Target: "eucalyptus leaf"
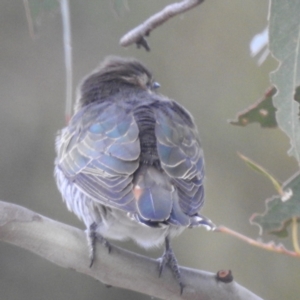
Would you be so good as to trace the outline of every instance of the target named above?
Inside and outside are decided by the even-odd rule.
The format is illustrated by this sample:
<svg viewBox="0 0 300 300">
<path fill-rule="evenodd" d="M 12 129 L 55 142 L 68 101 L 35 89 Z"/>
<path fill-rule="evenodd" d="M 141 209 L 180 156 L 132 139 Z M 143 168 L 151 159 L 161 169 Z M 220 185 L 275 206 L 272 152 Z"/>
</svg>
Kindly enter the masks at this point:
<svg viewBox="0 0 300 300">
<path fill-rule="evenodd" d="M 264 96 L 255 103 L 243 111 L 238 113 L 236 119 L 228 121 L 233 125 L 245 126 L 251 123 L 255 123 L 256 122 L 260 124 L 264 128 L 273 128 L 277 127 L 277 122 L 275 116 L 275 112 L 276 110 L 273 104 L 272 99 L 276 92 L 276 88 L 271 86 L 266 92 Z"/>
<path fill-rule="evenodd" d="M 272 0 L 270 8 L 269 33 L 269 44 L 270 50 L 273 55 L 279 62 L 278 69 L 270 75 L 272 84 L 275 86 L 278 92 L 273 98 L 273 103 L 276 109 L 276 117 L 278 126 L 287 134 L 290 139 L 291 148 L 288 154 L 293 155 L 300 163 L 300 132 L 299 109 L 299 103 L 294 100 L 295 88 L 300 85 L 300 4 L 299 0 Z"/>
<path fill-rule="evenodd" d="M 266 211 L 262 214 L 254 214 L 250 219 L 251 224 L 259 225 L 260 230 L 260 234 L 265 233 L 269 233 L 277 235 L 281 237 L 287 236 L 288 233 L 287 228 L 291 223 L 292 217 L 300 218 L 300 172 L 298 172 L 289 179 L 282 185 L 283 195 L 276 195 L 271 198 L 266 200 Z"/>
</svg>

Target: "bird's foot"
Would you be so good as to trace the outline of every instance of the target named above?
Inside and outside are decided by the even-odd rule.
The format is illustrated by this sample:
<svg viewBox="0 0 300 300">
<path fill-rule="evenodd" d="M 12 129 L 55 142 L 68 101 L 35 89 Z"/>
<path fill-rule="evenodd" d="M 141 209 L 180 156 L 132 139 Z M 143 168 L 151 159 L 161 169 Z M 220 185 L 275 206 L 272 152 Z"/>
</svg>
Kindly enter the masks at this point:
<svg viewBox="0 0 300 300">
<path fill-rule="evenodd" d="M 98 241 L 108 249 L 108 253 L 112 252 L 111 251 L 111 246 L 109 242 L 102 236 L 98 233 L 97 232 L 97 224 L 93 222 L 87 230 L 87 236 L 89 248 L 90 265 L 88 266 L 92 267 L 93 264 L 95 259 L 96 241 Z"/>
<path fill-rule="evenodd" d="M 182 294 L 183 293 L 184 285 L 182 281 L 180 271 L 179 269 L 177 260 L 173 251 L 170 246 L 170 243 L 168 237 L 167 237 L 165 241 L 165 247 L 166 245 L 165 251 L 163 255 L 159 260 L 159 278 L 166 266 L 167 265 L 171 270 L 174 276 L 180 287 L 180 294 Z"/>
</svg>

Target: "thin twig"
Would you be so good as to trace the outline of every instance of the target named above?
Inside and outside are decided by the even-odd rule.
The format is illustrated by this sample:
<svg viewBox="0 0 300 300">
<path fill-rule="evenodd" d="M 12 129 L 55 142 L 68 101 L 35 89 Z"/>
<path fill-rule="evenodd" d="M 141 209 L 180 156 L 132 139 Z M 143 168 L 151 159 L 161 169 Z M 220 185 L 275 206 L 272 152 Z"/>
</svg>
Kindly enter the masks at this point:
<svg viewBox="0 0 300 300">
<path fill-rule="evenodd" d="M 29 6 L 28 0 L 23 0 L 23 2 L 25 10 L 26 16 L 28 27 L 29 33 L 32 39 L 36 38 L 35 37 L 33 22 Z"/>
<path fill-rule="evenodd" d="M 63 35 L 64 51 L 65 62 L 66 74 L 66 100 L 65 113 L 66 123 L 68 123 L 71 117 L 72 111 L 72 96 L 73 82 L 72 59 L 72 46 L 71 30 L 70 13 L 69 0 L 60 0 L 60 6 L 62 18 Z"/>
<path fill-rule="evenodd" d="M 228 234 L 233 236 L 246 242 L 247 243 L 252 245 L 266 250 L 284 254 L 295 257 L 300 257 L 300 252 L 298 253 L 287 249 L 281 244 L 277 245 L 273 242 L 265 243 L 252 239 L 244 235 L 224 226 L 220 226 L 215 229 L 216 232 L 220 232 Z"/>
<path fill-rule="evenodd" d="M 201 4 L 205 0 L 184 0 L 178 3 L 174 3 L 167 6 L 162 10 L 149 18 L 144 22 L 133 29 L 124 35 L 120 40 L 120 45 L 126 47 L 134 43 L 135 43 L 139 46 L 143 46 L 148 52 L 150 49 L 145 37 L 149 35 L 152 30 L 161 25 L 171 18 L 177 15 L 193 8 Z"/>
</svg>

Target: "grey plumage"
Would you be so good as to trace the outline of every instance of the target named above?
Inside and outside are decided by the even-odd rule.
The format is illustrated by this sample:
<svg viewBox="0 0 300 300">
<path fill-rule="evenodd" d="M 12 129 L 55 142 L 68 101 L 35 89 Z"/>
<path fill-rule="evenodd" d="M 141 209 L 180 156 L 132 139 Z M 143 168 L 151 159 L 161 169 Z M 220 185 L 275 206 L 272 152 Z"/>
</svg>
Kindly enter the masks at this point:
<svg viewBox="0 0 300 300">
<path fill-rule="evenodd" d="M 82 219 L 89 230 L 93 224 L 93 231 L 105 238 L 121 240 L 131 239 L 146 248 L 157 246 L 181 232 L 184 228 L 211 224 L 197 213 L 204 203 L 203 181 L 204 177 L 204 159 L 197 129 L 190 113 L 177 103 L 155 92 L 157 85 L 152 79 L 152 75 L 138 60 L 109 57 L 98 69 L 84 80 L 80 88 L 75 108 L 75 113 L 69 124 L 58 134 L 56 142 L 57 157 L 55 163 L 55 175 L 58 187 L 69 209 Z M 177 278 L 181 284 L 179 272 Z"/>
</svg>

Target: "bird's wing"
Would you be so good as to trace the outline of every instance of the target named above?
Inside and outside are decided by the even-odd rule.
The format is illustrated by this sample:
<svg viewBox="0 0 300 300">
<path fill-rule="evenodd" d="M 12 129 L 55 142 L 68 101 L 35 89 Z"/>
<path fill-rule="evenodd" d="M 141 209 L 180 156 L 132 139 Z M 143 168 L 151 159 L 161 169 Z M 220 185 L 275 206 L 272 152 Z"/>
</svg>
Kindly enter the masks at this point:
<svg viewBox="0 0 300 300">
<path fill-rule="evenodd" d="M 59 139 L 57 147 L 58 151 L 57 167 L 62 171 L 67 179 L 74 184 L 85 194 L 94 200 L 106 205 L 117 207 L 126 211 L 135 211 L 134 196 L 132 192 L 132 175 L 137 169 L 139 164 L 140 146 L 138 135 L 138 127 L 131 111 L 123 106 L 126 104 L 118 104 L 115 102 L 107 101 L 103 103 L 95 105 L 89 105 L 72 118 L 69 125 L 63 132 Z"/>
<path fill-rule="evenodd" d="M 203 182 L 204 176 L 204 165 L 203 152 L 200 143 L 196 126 L 193 122 L 192 118 L 186 110 L 173 101 L 169 101 L 159 107 L 155 110 L 156 124 L 155 130 L 157 141 L 157 150 L 162 168 L 171 179 L 177 191 L 178 195 L 177 203 L 174 203 L 172 213 L 170 218 L 170 222 L 186 225 L 188 221 L 186 217 L 195 215 L 203 204 L 204 198 Z"/>
</svg>

